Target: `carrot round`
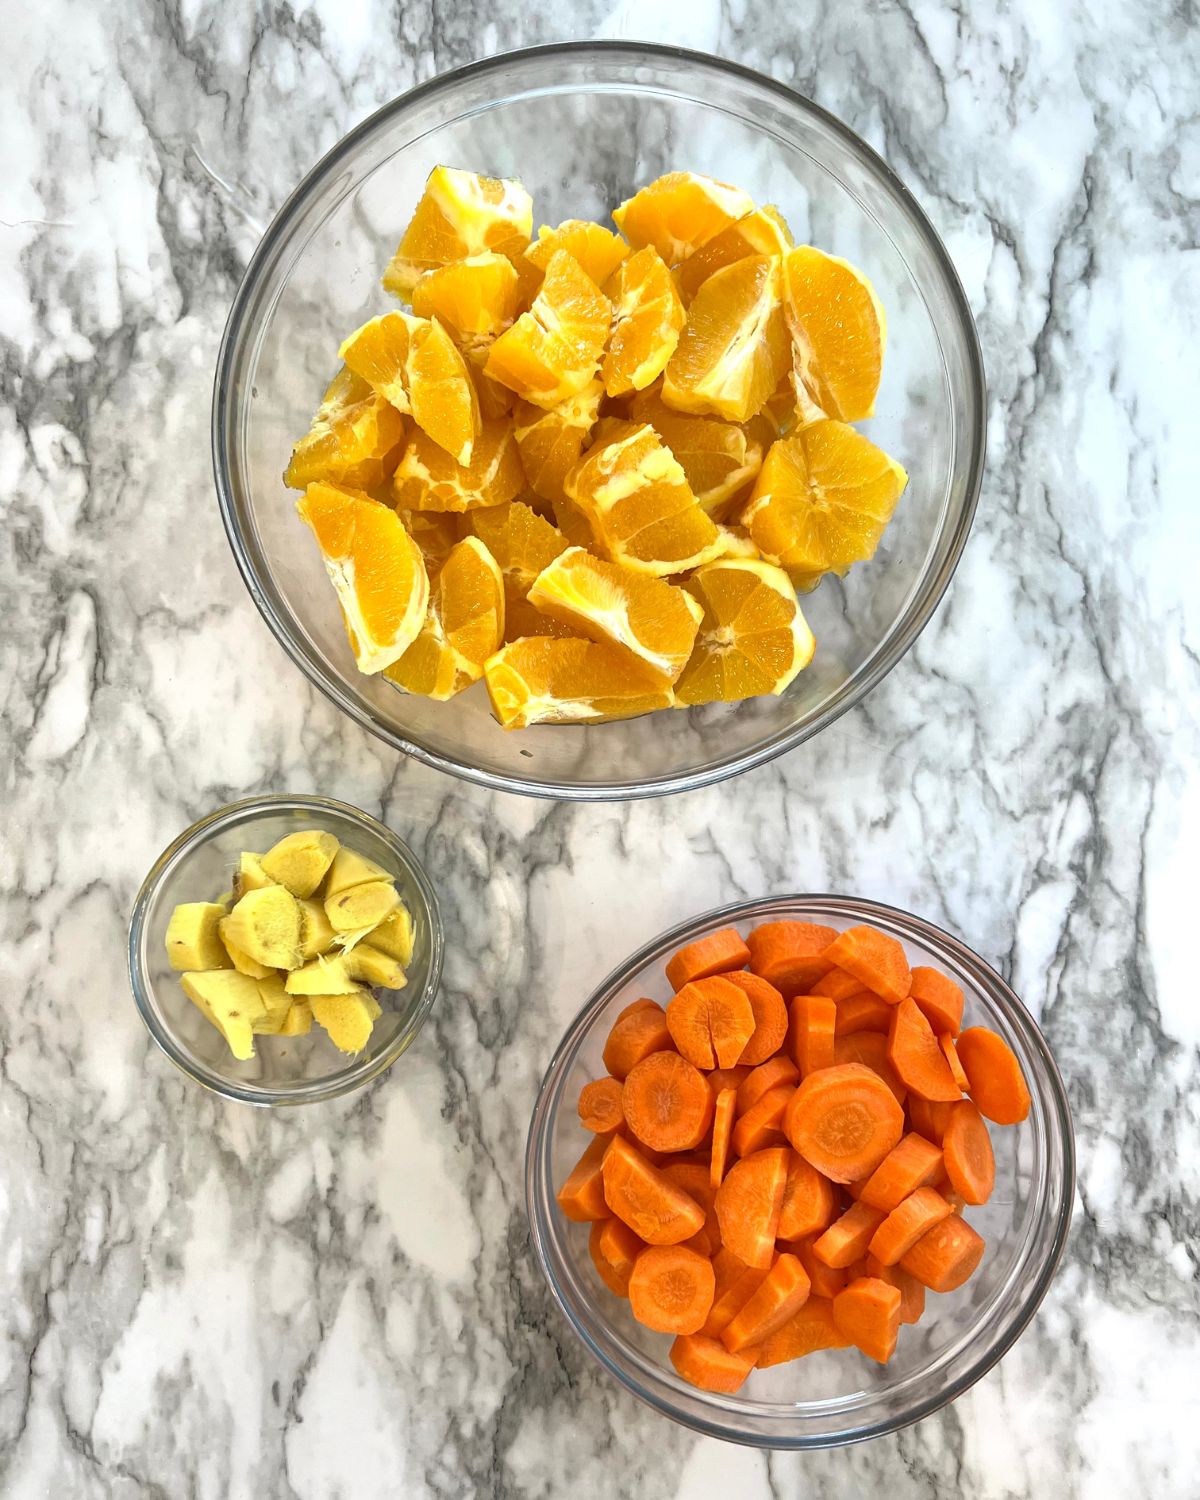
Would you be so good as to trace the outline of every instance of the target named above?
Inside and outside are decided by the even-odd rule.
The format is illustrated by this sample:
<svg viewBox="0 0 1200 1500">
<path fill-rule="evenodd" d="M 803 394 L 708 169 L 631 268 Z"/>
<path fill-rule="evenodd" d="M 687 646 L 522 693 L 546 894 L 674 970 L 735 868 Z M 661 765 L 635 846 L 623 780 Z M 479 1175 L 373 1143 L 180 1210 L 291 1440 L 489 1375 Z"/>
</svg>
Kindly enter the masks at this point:
<svg viewBox="0 0 1200 1500">
<path fill-rule="evenodd" d="M 737 1119 L 732 1132 L 732 1145 L 736 1156 L 745 1157 L 766 1147 L 784 1144 L 783 1119 L 794 1090 L 792 1085 L 782 1085 L 765 1094 L 748 1110 Z"/>
<path fill-rule="evenodd" d="M 625 1010 L 613 1025 L 603 1051 L 603 1061 L 608 1074 L 622 1081 L 636 1064 L 651 1053 L 673 1049 L 672 1039 L 662 1007 L 653 1002 L 640 1001 Z"/>
<path fill-rule="evenodd" d="M 977 1106 L 968 1099 L 951 1106 L 942 1145 L 946 1175 L 953 1189 L 967 1204 L 980 1205 L 987 1201 L 993 1188 L 995 1176 L 995 1162 L 988 1129 Z"/>
<path fill-rule="evenodd" d="M 882 1212 L 860 1202 L 854 1203 L 813 1242 L 813 1255 L 834 1269 L 845 1269 L 865 1254 L 873 1235 L 885 1218 Z"/>
<path fill-rule="evenodd" d="M 895 1265 L 929 1229 L 951 1213 L 951 1207 L 937 1190 L 931 1187 L 921 1187 L 911 1194 L 889 1213 L 874 1233 L 868 1245 L 868 1252 L 886 1265 Z"/>
<path fill-rule="evenodd" d="M 719 1338 L 724 1329 L 763 1281 L 769 1268 L 749 1268 L 739 1261 L 740 1270 L 716 1295 L 709 1315 L 700 1331 L 707 1337 Z"/>
<path fill-rule="evenodd" d="M 955 1084 L 961 1093 L 966 1093 L 969 1087 L 969 1080 L 958 1057 L 956 1046 L 954 1039 L 949 1033 L 943 1033 L 938 1036 L 938 1044 L 944 1056 Z"/>
<path fill-rule="evenodd" d="M 611 1138 L 603 1159 L 603 1190 L 608 1209 L 625 1223 L 649 1245 L 676 1245 L 696 1234 L 705 1223 L 705 1211 L 691 1196 L 678 1187 L 622 1137 L 618 1135 Z"/>
<path fill-rule="evenodd" d="M 814 1292 L 788 1322 L 762 1344 L 757 1360 L 758 1368 L 767 1368 L 799 1358 L 820 1350 L 844 1348 L 849 1341 L 838 1331 L 833 1318 L 832 1301 L 828 1296 L 818 1295 Z"/>
<path fill-rule="evenodd" d="M 706 1074 L 709 1086 L 713 1093 L 715 1099 L 723 1089 L 731 1088 L 736 1091 L 752 1071 L 749 1066 L 739 1064 L 731 1068 L 715 1068 Z"/>
<path fill-rule="evenodd" d="M 923 1098 L 936 1102 L 954 1102 L 961 1098 L 961 1091 L 955 1083 L 949 1067 L 927 1018 L 911 999 L 905 999 L 895 1007 L 887 1042 L 887 1057 L 894 1070 L 907 1089 Z"/>
<path fill-rule="evenodd" d="M 732 1354 L 719 1340 L 698 1334 L 677 1336 L 668 1352 L 672 1365 L 681 1377 L 697 1388 L 723 1394 L 733 1394 L 739 1389 L 753 1368 L 758 1351 L 754 1349 Z"/>
<path fill-rule="evenodd" d="M 909 1091 L 888 1060 L 887 1051 L 888 1037 L 882 1033 L 871 1031 L 861 1031 L 836 1037 L 834 1050 L 835 1064 L 857 1063 L 874 1071 L 887 1086 L 899 1104 L 904 1105 Z"/>
<path fill-rule="evenodd" d="M 926 1290 L 924 1285 L 898 1265 L 886 1266 L 869 1252 L 865 1258 L 863 1274 L 883 1281 L 897 1288 L 901 1294 L 900 1315 L 900 1324 L 916 1324 L 924 1313 Z"/>
<path fill-rule="evenodd" d="M 784 1326 L 806 1301 L 810 1291 L 809 1279 L 799 1259 L 791 1253 L 779 1254 L 763 1281 L 722 1332 L 722 1341 L 731 1352 L 741 1352 L 760 1344 Z"/>
<path fill-rule="evenodd" d="M 787 1000 L 797 994 L 810 992 L 812 986 L 829 971 L 834 961 L 825 957 L 825 950 L 837 935 L 835 929 L 823 925 L 794 921 L 779 921 L 758 926 L 747 937 L 752 971 L 772 984 Z"/>
<path fill-rule="evenodd" d="M 869 1068 L 853 1063 L 824 1069 L 803 1080 L 790 1101 L 784 1123 L 785 1133 L 795 1150 L 832 1181 L 846 1183 L 869 1175 L 898 1142 L 904 1129 L 904 1113 L 884 1081 Z"/>
<path fill-rule="evenodd" d="M 668 1152 L 691 1150 L 705 1138 L 713 1119 L 714 1100 L 705 1075 L 676 1052 L 659 1051 L 649 1054 L 631 1068 L 622 1087 L 621 1106 L 627 1127 L 639 1141 L 657 1151 Z"/>
<path fill-rule="evenodd" d="M 745 992 L 721 975 L 689 982 L 673 996 L 667 1007 L 666 1018 L 671 1038 L 682 1056 L 699 1068 L 728 1067 L 736 1065 L 755 1028 L 753 1009 Z"/>
<path fill-rule="evenodd" d="M 715 1190 L 709 1181 L 709 1168 L 706 1163 L 693 1161 L 667 1161 L 659 1169 L 666 1178 L 700 1205 L 705 1217 L 703 1226 L 685 1242 L 689 1247 L 710 1257 L 720 1248 L 720 1233 L 714 1210 Z"/>
<path fill-rule="evenodd" d="M 584 1128 L 598 1135 L 608 1135 L 619 1129 L 624 1122 L 622 1103 L 622 1082 L 610 1076 L 586 1083 L 581 1091 L 578 1103 L 578 1115 Z"/>
<path fill-rule="evenodd" d="M 744 991 L 750 1003 L 754 1018 L 755 1028 L 741 1055 L 740 1063 L 753 1066 L 763 1063 L 783 1045 L 788 1029 L 788 1009 L 783 997 L 775 987 L 759 976 L 745 971 L 726 973 L 723 977 Z"/>
<path fill-rule="evenodd" d="M 776 1233 L 779 1240 L 798 1240 L 823 1231 L 832 1220 L 835 1210 L 834 1190 L 829 1180 L 794 1150 L 789 1153 L 788 1170 Z"/>
<path fill-rule="evenodd" d="M 791 1058 L 782 1053 L 755 1068 L 750 1073 L 738 1087 L 737 1098 L 737 1113 L 744 1114 L 765 1094 L 775 1088 L 787 1084 L 794 1085 L 799 1082 L 799 1073 Z"/>
<path fill-rule="evenodd" d="M 837 1003 L 836 1026 L 836 1036 L 842 1036 L 864 1031 L 886 1033 L 890 1030 L 893 1008 L 868 990 L 864 989 Z"/>
<path fill-rule="evenodd" d="M 828 962 L 845 970 L 888 1003 L 897 1004 L 909 994 L 911 986 L 911 974 L 904 948 L 898 940 L 869 926 L 862 925 L 845 929 L 831 944 L 824 954 Z"/>
<path fill-rule="evenodd" d="M 828 997 L 802 995 L 794 998 L 790 1005 L 789 1049 L 802 1079 L 814 1072 L 833 1066 L 834 1060 L 837 1005 Z"/>
<path fill-rule="evenodd" d="M 710 1184 L 715 1191 L 723 1179 L 729 1152 L 736 1111 L 736 1088 L 725 1087 L 717 1094 L 714 1109 L 710 1163 Z"/>
<path fill-rule="evenodd" d="M 953 1291 L 964 1284 L 979 1264 L 985 1249 L 985 1241 L 961 1216 L 952 1213 L 937 1223 L 913 1245 L 900 1261 L 900 1266 L 930 1290 L 941 1293 Z"/>
<path fill-rule="evenodd" d="M 715 1207 L 723 1244 L 751 1268 L 768 1270 L 774 1259 L 777 1228 L 786 1181 L 789 1154 L 786 1147 L 769 1147 L 744 1157 L 729 1170 L 716 1194 Z"/>
<path fill-rule="evenodd" d="M 829 1266 L 815 1254 L 815 1246 L 820 1234 L 797 1241 L 784 1242 L 783 1248 L 788 1249 L 800 1259 L 809 1277 L 813 1296 L 831 1298 L 847 1284 L 847 1276 L 844 1268 Z"/>
<path fill-rule="evenodd" d="M 619 1297 L 627 1297 L 630 1276 L 637 1257 L 645 1247 L 644 1242 L 620 1220 L 612 1217 L 593 1223 L 589 1238 L 589 1251 L 597 1272 L 608 1288 Z"/>
<path fill-rule="evenodd" d="M 910 1120 L 914 1130 L 928 1141 L 940 1146 L 943 1142 L 944 1132 L 949 1120 L 950 1112 L 954 1107 L 952 1103 L 932 1102 L 914 1095 L 908 1101 L 908 1109 Z"/>
<path fill-rule="evenodd" d="M 678 950 L 666 965 L 666 976 L 673 990 L 678 991 L 691 981 L 742 968 L 749 961 L 750 953 L 745 942 L 733 928 L 724 928 Z"/>
<path fill-rule="evenodd" d="M 709 1259 L 681 1245 L 649 1246 L 638 1256 L 630 1277 L 628 1295 L 634 1317 L 645 1326 L 656 1331 L 675 1334 L 693 1334 L 699 1332 L 711 1309 L 715 1287 L 713 1267 Z"/>
<path fill-rule="evenodd" d="M 889 1213 L 918 1188 L 934 1185 L 943 1170 L 943 1151 L 915 1132 L 910 1132 L 894 1147 L 862 1186 L 857 1196 L 868 1205 Z"/>
<path fill-rule="evenodd" d="M 957 1035 L 961 1027 L 964 1004 L 963 991 L 958 985 L 936 969 L 918 965 L 912 969 L 911 997 L 926 1016 L 935 1032 Z"/>
<path fill-rule="evenodd" d="M 869 993 L 859 980 L 845 970 L 835 967 L 811 985 L 809 993 L 829 997 L 839 1002 L 860 994 Z"/>
<path fill-rule="evenodd" d="M 956 1041 L 958 1057 L 968 1079 L 970 1096 L 983 1115 L 997 1124 L 1012 1125 L 1024 1121 L 1028 1116 L 1031 1100 L 1018 1060 L 1006 1042 L 996 1033 L 988 1028 L 974 1027 L 961 1032 Z"/>
<path fill-rule="evenodd" d="M 895 1349 L 900 1323 L 901 1294 L 897 1288 L 877 1278 L 863 1277 L 853 1282 L 833 1299 L 833 1318 L 838 1331 L 863 1353 L 881 1363 L 887 1363 Z"/>
<path fill-rule="evenodd" d="M 605 1200 L 602 1176 L 602 1166 L 609 1142 L 608 1137 L 598 1137 L 589 1144 L 567 1177 L 557 1194 L 557 1201 L 565 1217 L 574 1222 L 588 1222 L 606 1218 L 610 1211 Z"/>
</svg>

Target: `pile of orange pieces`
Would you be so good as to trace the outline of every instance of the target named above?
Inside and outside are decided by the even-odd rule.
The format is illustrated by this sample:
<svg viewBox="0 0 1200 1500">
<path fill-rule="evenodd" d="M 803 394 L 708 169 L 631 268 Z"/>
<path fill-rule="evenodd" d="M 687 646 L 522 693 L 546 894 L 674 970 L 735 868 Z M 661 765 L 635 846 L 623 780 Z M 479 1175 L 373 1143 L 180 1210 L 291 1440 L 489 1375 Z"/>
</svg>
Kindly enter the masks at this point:
<svg viewBox="0 0 1200 1500">
<path fill-rule="evenodd" d="M 674 995 L 665 1008 L 643 998 L 617 1015 L 602 1054 L 607 1075 L 583 1086 L 578 1105 L 581 1124 L 595 1136 L 557 1194 L 565 1218 L 591 1226 L 589 1248 L 598 1277 L 648 1328 L 675 1335 L 669 1356 L 680 1377 L 704 1389 L 732 1394 L 753 1371 L 823 1350 L 853 1347 L 880 1363 L 892 1358 L 901 1325 L 921 1319 L 927 1292 L 952 1293 L 979 1265 L 986 1243 L 964 1217 L 964 1208 L 986 1202 L 994 1184 L 995 1162 L 985 1119 L 1008 1126 L 1027 1118 L 1031 1100 L 1018 1061 L 1004 1039 L 987 1027 L 962 1028 L 964 992 L 947 974 L 909 963 L 902 943 L 878 929 L 776 920 L 746 934 L 724 928 L 678 951 L 665 968 Z"/>
<path fill-rule="evenodd" d="M 342 342 L 342 363 L 284 476 L 320 546 L 360 670 L 383 674 L 407 691 L 445 700 L 484 678 L 496 718 L 506 729 L 547 722 L 589 722 L 782 692 L 811 658 L 815 645 L 796 596 L 872 555 L 906 482 L 905 471 L 850 424 L 872 414 L 882 368 L 886 322 L 869 281 L 849 263 L 794 241 L 778 209 L 756 206 L 743 191 L 691 172 L 673 172 L 646 186 L 612 212 L 618 231 L 575 219 L 533 233 L 533 202 L 520 183 L 437 166 L 382 281 L 409 306 L 374 317 Z"/>
</svg>

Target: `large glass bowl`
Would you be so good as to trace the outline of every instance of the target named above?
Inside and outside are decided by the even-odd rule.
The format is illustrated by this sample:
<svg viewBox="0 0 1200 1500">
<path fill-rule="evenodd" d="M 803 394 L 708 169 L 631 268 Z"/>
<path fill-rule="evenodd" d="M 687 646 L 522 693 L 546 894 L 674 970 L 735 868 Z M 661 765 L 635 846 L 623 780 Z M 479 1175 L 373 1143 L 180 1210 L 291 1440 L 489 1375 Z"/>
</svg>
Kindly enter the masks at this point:
<svg viewBox="0 0 1200 1500">
<path fill-rule="evenodd" d="M 794 895 L 737 903 L 682 924 L 640 949 L 604 981 L 584 1006 L 555 1051 L 535 1104 L 526 1157 L 526 1193 L 534 1250 L 555 1299 L 589 1352 L 628 1389 L 659 1412 L 704 1433 L 754 1446 L 802 1449 L 840 1446 L 881 1435 L 924 1417 L 961 1394 L 997 1362 L 1028 1325 L 1056 1272 L 1066 1241 L 1074 1193 L 1074 1147 L 1070 1112 L 1061 1077 L 1040 1031 L 1015 994 L 989 966 L 957 940 L 917 917 L 874 902 L 827 895 Z M 709 1394 L 681 1381 L 667 1359 L 670 1338 L 643 1328 L 600 1281 L 588 1253 L 588 1225 L 568 1222 L 558 1209 L 554 1193 L 591 1139 L 577 1121 L 576 1104 L 582 1084 L 605 1073 L 600 1053 L 618 1011 L 642 996 L 665 1003 L 671 992 L 662 967 L 674 950 L 729 924 L 744 933 L 761 922 L 781 919 L 816 921 L 839 929 L 868 922 L 902 941 L 912 963 L 939 967 L 964 989 L 965 1025 L 984 1024 L 996 1030 L 1016 1052 L 1033 1101 L 1027 1120 L 1015 1128 L 990 1127 L 996 1159 L 996 1186 L 986 1206 L 968 1210 L 970 1221 L 988 1243 L 981 1265 L 964 1287 L 949 1295 L 930 1294 L 920 1323 L 902 1328 L 896 1354 L 884 1367 L 851 1350 L 826 1351 L 751 1375 L 736 1396 Z"/>
<path fill-rule="evenodd" d="M 485 786 L 581 800 L 652 795 L 704 785 L 766 761 L 815 734 L 856 703 L 895 665 L 928 620 L 949 580 L 969 531 L 984 462 L 985 382 L 974 324 L 951 262 L 925 215 L 888 165 L 838 120 L 777 82 L 716 58 L 643 44 L 595 43 L 541 48 L 502 56 L 446 74 L 394 100 L 346 136 L 309 174 L 283 206 L 258 247 L 234 301 L 219 358 L 214 395 L 214 467 L 222 512 L 236 560 L 253 598 L 282 646 L 311 681 L 353 718 L 400 751 Z M 878 411 L 865 430 L 908 468 L 910 483 L 874 560 L 822 585 L 803 604 L 818 641 L 815 659 L 783 695 L 596 726 L 543 726 L 507 735 L 493 722 L 482 683 L 447 704 L 405 695 L 385 679 L 358 673 L 319 556 L 280 478 L 293 444 L 306 431 L 345 334 L 392 305 L 379 280 L 433 166 L 439 162 L 522 179 L 534 196 L 535 225 L 573 217 L 606 218 L 614 205 L 663 171 L 688 168 L 729 181 L 783 210 L 796 236 L 855 261 L 871 276 L 887 313 L 889 338 Z"/>
</svg>

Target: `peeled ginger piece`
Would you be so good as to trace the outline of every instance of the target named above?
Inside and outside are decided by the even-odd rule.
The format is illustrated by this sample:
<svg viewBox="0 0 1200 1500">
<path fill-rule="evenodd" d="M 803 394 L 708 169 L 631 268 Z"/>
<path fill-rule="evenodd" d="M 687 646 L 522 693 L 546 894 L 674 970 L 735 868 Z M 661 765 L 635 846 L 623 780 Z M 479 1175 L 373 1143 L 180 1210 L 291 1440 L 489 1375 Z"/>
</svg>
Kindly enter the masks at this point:
<svg viewBox="0 0 1200 1500">
<path fill-rule="evenodd" d="M 267 1009 L 259 988 L 259 982 L 232 969 L 182 974 L 181 984 L 185 994 L 224 1036 L 235 1058 L 246 1061 L 254 1056 L 253 1025 L 265 1016 Z"/>
<path fill-rule="evenodd" d="M 168 922 L 165 938 L 167 957 L 172 967 L 179 971 L 197 971 L 227 969 L 233 964 L 221 940 L 220 925 L 226 914 L 226 908 L 219 903 L 196 902 L 177 905 Z"/>
<path fill-rule="evenodd" d="M 285 1036 L 299 1036 L 308 1034 L 311 1030 L 313 1019 L 311 1006 L 307 1000 L 294 1000 L 283 1021 L 279 1034 Z"/>
<path fill-rule="evenodd" d="M 327 953 L 333 945 L 335 938 L 334 930 L 325 913 L 322 901 L 315 899 L 304 899 L 299 902 L 301 913 L 301 959 L 306 962 Z"/>
<path fill-rule="evenodd" d="M 390 880 L 374 880 L 360 885 L 355 885 L 325 899 L 326 916 L 336 933 L 347 933 L 376 926 L 400 904 L 399 895 Z"/>
<path fill-rule="evenodd" d="M 414 944 L 414 928 L 411 915 L 404 906 L 400 905 L 362 937 L 362 943 L 395 959 L 404 968 L 411 962 Z"/>
<path fill-rule="evenodd" d="M 407 982 L 404 968 L 397 959 L 363 942 L 357 945 L 346 953 L 343 961 L 344 969 L 350 978 L 374 987 L 401 989 Z"/>
<path fill-rule="evenodd" d="M 260 963 L 243 952 L 227 935 L 228 918 L 224 917 L 218 925 L 222 944 L 235 969 L 246 976 L 258 979 L 264 979 L 277 972 L 272 967 Z"/>
<path fill-rule="evenodd" d="M 337 848 L 325 880 L 324 895 L 326 900 L 344 890 L 370 882 L 391 880 L 391 875 L 377 864 L 345 846 Z"/>
<path fill-rule="evenodd" d="M 266 873 L 261 862 L 261 856 L 253 852 L 245 851 L 240 854 L 238 873 L 235 877 L 235 895 L 239 898 L 251 890 L 260 889 L 275 883 Z"/>
<path fill-rule="evenodd" d="M 356 1054 L 362 1051 L 370 1037 L 374 1021 L 381 1012 L 379 1005 L 368 992 L 360 995 L 313 996 L 309 1002 L 314 1019 L 324 1028 L 334 1045 L 341 1051 L 348 1054 Z"/>
<path fill-rule="evenodd" d="M 261 859 L 261 868 L 270 879 L 281 885 L 297 898 L 311 897 L 325 877 L 339 849 L 339 842 L 332 834 L 317 830 L 303 830 L 289 835 L 277 842 Z"/>
<path fill-rule="evenodd" d="M 259 993 L 265 1007 L 265 1014 L 253 1023 L 254 1033 L 273 1035 L 280 1033 L 293 1004 L 292 996 L 287 992 L 282 976 L 273 972 L 268 978 L 258 981 Z"/>
<path fill-rule="evenodd" d="M 330 958 L 319 957 L 287 975 L 286 988 L 289 994 L 303 996 L 352 994 L 359 993 L 360 987 L 349 971 L 346 957 L 337 956 Z"/>
<path fill-rule="evenodd" d="M 291 970 L 301 966 L 301 911 L 295 897 L 281 885 L 271 885 L 243 895 L 226 919 L 223 930 L 228 940 L 249 957 L 272 968 Z"/>
</svg>

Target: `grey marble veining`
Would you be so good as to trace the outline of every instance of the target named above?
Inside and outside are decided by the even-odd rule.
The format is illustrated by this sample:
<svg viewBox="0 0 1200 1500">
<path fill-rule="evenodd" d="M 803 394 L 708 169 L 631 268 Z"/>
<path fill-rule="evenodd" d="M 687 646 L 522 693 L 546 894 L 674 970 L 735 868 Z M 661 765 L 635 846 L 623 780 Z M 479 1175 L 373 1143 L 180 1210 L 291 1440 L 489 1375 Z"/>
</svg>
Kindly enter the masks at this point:
<svg viewBox="0 0 1200 1500">
<path fill-rule="evenodd" d="M 47 4 L 4 11 L 7 83 L 0 101 L 0 424 L 3 860 L 0 864 L 0 1492 L 16 1497 L 624 1496 L 1021 1497 L 1193 1497 L 1200 1470 L 1195 1374 L 1200 1363 L 1200 1018 L 1194 976 L 1200 677 L 1195 422 L 1200 335 L 1198 30 L 1189 5 L 816 4 L 573 5 L 216 4 Z M 663 802 L 575 807 L 491 796 L 393 757 L 308 689 L 274 644 L 237 579 L 213 502 L 208 449 L 210 376 L 228 303 L 259 231 L 303 170 L 376 104 L 440 69 L 511 46 L 594 34 L 676 41 L 759 66 L 831 108 L 888 156 L 944 234 L 978 318 L 991 387 L 989 465 L 978 522 L 950 594 L 914 651 L 869 700 L 814 743 L 736 783 Z M 696 1438 L 641 1409 L 592 1366 L 550 1303 L 527 1248 L 520 1170 L 531 1096 L 563 1024 L 615 957 L 686 912 L 738 896 L 791 888 L 860 891 L 930 915 L 998 965 L 1039 1016 L 1069 1084 L 1079 1141 L 1079 1193 L 1068 1259 L 1036 1321 L 1000 1366 L 952 1407 L 896 1437 L 835 1454 L 770 1457 Z M 126 990 L 122 945 L 132 895 L 155 854 L 190 820 L 235 795 L 318 788 L 380 814 L 418 848 L 440 889 L 450 938 L 443 993 L 426 1032 L 390 1077 L 349 1103 L 272 1117 L 214 1102 L 174 1073 L 148 1042 Z"/>
</svg>

